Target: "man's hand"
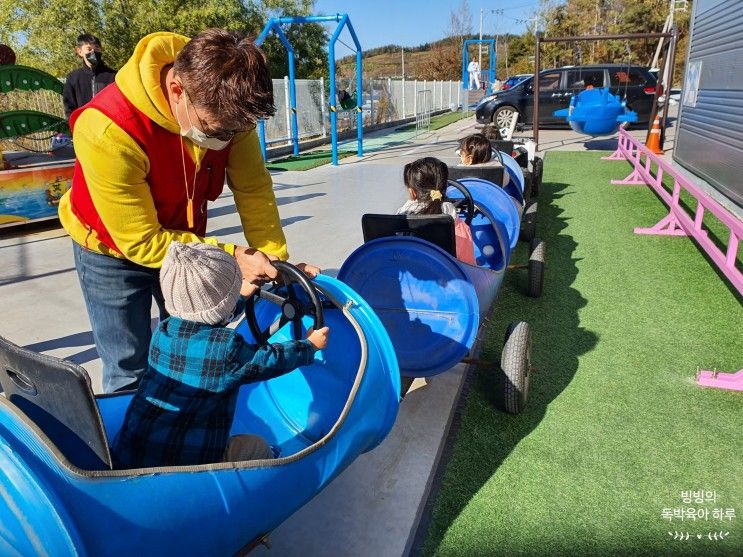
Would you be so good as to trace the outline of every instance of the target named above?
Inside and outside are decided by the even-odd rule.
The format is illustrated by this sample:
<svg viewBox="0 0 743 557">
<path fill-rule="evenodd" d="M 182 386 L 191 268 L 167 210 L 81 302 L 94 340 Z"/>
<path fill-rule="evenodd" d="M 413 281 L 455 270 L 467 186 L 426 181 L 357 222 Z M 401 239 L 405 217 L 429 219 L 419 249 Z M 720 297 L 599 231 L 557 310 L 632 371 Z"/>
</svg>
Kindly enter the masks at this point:
<svg viewBox="0 0 743 557">
<path fill-rule="evenodd" d="M 274 279 L 277 277 L 277 271 L 270 261 L 278 259 L 274 256 L 270 256 L 262 252 L 255 249 L 242 246 L 235 246 L 235 257 L 243 277 L 244 281 L 259 285 Z"/>
<path fill-rule="evenodd" d="M 300 263 L 295 266 L 302 272 L 309 278 L 314 278 L 321 273 L 321 269 L 319 267 L 306 263 Z"/>
</svg>

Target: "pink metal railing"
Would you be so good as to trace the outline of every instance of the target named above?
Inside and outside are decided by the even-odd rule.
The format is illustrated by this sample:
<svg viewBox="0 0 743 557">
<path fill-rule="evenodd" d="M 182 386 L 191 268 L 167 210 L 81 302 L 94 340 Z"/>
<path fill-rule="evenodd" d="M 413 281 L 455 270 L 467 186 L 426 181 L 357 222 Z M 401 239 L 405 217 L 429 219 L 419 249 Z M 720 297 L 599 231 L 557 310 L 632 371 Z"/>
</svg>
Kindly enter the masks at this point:
<svg viewBox="0 0 743 557">
<path fill-rule="evenodd" d="M 693 237 L 732 284 L 739 293 L 743 294 L 743 274 L 736 264 L 739 243 L 743 235 L 743 223 L 688 179 L 682 175 L 665 160 L 654 154 L 644 145 L 627 133 L 624 129 L 619 129 L 618 147 L 614 153 L 602 160 L 627 160 L 634 166 L 632 171 L 624 180 L 612 180 L 611 184 L 622 185 L 648 184 L 669 207 L 669 213 L 655 225 L 649 228 L 638 227 L 634 229 L 635 234 L 686 236 Z M 743 390 L 743 369 L 733 374 L 704 371 L 698 373 L 697 384 L 735 390 Z M 705 210 L 715 216 L 729 231 L 725 253 L 710 239 L 708 233 L 703 227 Z M 693 217 L 680 202 L 682 189 L 690 194 L 697 202 Z M 673 177 L 673 185 L 670 192 L 664 187 L 663 182 L 665 176 Z"/>
</svg>

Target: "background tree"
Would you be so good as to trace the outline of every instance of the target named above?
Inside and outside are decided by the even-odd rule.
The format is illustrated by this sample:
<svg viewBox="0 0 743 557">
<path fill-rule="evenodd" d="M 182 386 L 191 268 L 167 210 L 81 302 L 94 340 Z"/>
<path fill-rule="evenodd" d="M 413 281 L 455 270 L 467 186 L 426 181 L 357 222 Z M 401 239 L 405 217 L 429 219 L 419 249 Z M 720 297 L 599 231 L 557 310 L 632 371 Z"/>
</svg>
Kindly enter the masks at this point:
<svg viewBox="0 0 743 557">
<path fill-rule="evenodd" d="M 295 66 L 296 76 L 305 79 L 317 79 L 321 77 L 329 78 L 329 72 L 327 62 L 327 45 L 329 37 L 323 25 L 311 23 L 311 24 L 297 24 L 285 25 L 282 29 L 293 47 L 295 55 Z M 281 78 L 288 75 L 288 57 L 286 49 L 273 32 L 264 43 L 263 48 L 270 60 L 272 78 Z"/>
<path fill-rule="evenodd" d="M 170 31 L 192 36 L 209 27 L 219 27 L 257 35 L 269 17 L 280 15 L 308 15 L 313 12 L 314 0 L 0 0 L 0 40 L 10 45 L 18 53 L 18 63 L 36 67 L 62 77 L 81 63 L 74 53 L 76 37 L 84 31 L 101 37 L 107 63 L 117 69 L 128 59 L 138 41 L 146 34 L 157 31 Z M 320 34 L 316 28 L 300 25 L 294 34 L 302 45 L 303 52 L 311 60 L 317 59 Z M 280 57 L 277 49 L 269 58 L 273 64 L 286 63 L 286 54 Z"/>
</svg>

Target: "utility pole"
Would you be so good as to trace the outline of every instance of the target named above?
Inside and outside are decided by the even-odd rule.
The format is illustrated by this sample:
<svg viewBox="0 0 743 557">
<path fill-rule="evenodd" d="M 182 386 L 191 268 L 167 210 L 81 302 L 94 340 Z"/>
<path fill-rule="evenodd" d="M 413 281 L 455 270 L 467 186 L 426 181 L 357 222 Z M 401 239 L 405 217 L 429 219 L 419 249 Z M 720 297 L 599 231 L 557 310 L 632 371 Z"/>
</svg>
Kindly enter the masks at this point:
<svg viewBox="0 0 743 557">
<path fill-rule="evenodd" d="M 402 78 L 404 81 L 405 76 L 405 72 L 404 53 L 404 49 L 405 48 L 401 47 L 401 51 L 402 67 L 401 74 L 402 72 Z"/>
<path fill-rule="evenodd" d="M 505 45 L 506 49 L 505 60 L 506 76 L 504 77 L 508 78 L 509 77 L 508 60 L 508 37 L 506 37 Z"/>
<path fill-rule="evenodd" d="M 482 7 L 480 10 L 479 40 L 482 41 L 483 36 L 483 24 L 484 10 Z M 478 43 L 478 64 L 481 69 L 482 66 L 482 42 Z"/>
</svg>

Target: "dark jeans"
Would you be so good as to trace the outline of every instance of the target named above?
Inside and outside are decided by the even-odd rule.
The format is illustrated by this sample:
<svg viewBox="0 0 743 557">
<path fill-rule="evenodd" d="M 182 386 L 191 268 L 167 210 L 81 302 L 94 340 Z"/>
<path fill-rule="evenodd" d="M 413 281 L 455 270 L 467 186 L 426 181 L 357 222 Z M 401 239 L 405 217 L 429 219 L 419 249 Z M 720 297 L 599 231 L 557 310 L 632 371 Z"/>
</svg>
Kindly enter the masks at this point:
<svg viewBox="0 0 743 557">
<path fill-rule="evenodd" d="M 100 254 L 89 250 L 73 242 L 75 264 L 87 309 L 97 350 L 103 364 L 103 390 L 108 393 L 129 388 L 135 388 L 142 374 L 148 368 L 148 354 L 151 335 L 151 305 L 154 298 L 159 308 L 161 320 L 167 317 L 159 284 L 159 271 L 138 265 L 129 261 Z"/>
</svg>

